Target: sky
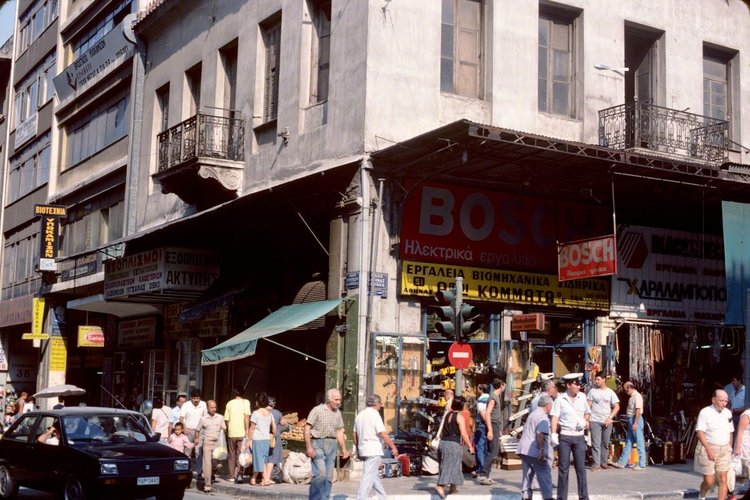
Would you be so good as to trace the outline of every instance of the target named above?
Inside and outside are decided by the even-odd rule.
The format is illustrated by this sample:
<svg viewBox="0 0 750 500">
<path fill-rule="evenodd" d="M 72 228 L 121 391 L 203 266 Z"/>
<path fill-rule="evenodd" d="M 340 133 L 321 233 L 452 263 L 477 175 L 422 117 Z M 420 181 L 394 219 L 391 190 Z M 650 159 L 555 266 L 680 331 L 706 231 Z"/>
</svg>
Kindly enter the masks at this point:
<svg viewBox="0 0 750 500">
<path fill-rule="evenodd" d="M 13 25 L 15 10 L 15 6 L 16 0 L 5 0 L 7 1 L 0 0 L 0 45 L 2 45 L 7 39 L 11 37 L 13 30 Z"/>
</svg>

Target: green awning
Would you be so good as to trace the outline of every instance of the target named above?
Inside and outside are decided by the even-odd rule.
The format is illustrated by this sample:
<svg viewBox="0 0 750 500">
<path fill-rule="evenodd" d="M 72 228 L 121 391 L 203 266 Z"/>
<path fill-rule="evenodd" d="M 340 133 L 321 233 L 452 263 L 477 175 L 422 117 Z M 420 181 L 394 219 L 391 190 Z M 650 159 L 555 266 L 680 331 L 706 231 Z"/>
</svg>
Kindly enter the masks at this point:
<svg viewBox="0 0 750 500">
<path fill-rule="evenodd" d="M 255 354 L 258 339 L 282 333 L 310 322 L 326 314 L 339 305 L 343 299 L 332 300 L 288 305 L 279 309 L 249 328 L 236 335 L 230 339 L 210 349 L 202 350 L 201 364 L 205 366 L 241 359 Z"/>
</svg>

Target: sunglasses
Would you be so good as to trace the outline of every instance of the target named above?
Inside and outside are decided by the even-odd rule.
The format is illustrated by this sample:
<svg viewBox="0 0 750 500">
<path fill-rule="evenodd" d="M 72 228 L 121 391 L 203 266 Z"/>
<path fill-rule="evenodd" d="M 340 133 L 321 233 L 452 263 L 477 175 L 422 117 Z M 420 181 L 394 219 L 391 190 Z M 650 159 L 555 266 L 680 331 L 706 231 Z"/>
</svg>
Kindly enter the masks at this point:
<svg viewBox="0 0 750 500">
<path fill-rule="evenodd" d="M 569 384 L 574 384 L 581 387 L 582 383 L 580 380 L 572 380 L 574 381 L 570 381 Z"/>
</svg>

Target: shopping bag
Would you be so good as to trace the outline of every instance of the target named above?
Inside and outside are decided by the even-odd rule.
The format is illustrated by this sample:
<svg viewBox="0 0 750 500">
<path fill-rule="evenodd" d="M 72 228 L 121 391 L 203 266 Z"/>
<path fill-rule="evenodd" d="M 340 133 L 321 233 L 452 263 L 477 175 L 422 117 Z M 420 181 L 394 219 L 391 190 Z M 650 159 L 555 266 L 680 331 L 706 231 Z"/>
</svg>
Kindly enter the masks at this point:
<svg viewBox="0 0 750 500">
<path fill-rule="evenodd" d="M 220 431 L 219 436 L 217 443 L 217 447 L 213 451 L 212 458 L 219 461 L 226 460 L 228 455 L 227 444 L 225 433 L 222 431 Z"/>
<path fill-rule="evenodd" d="M 239 463 L 242 468 L 246 468 L 252 465 L 252 452 L 248 448 L 242 450 L 239 456 Z"/>
<path fill-rule="evenodd" d="M 296 452 L 290 452 L 282 467 L 284 482 L 295 484 L 308 484 L 312 478 L 312 470 L 311 459 L 302 453 Z"/>
</svg>

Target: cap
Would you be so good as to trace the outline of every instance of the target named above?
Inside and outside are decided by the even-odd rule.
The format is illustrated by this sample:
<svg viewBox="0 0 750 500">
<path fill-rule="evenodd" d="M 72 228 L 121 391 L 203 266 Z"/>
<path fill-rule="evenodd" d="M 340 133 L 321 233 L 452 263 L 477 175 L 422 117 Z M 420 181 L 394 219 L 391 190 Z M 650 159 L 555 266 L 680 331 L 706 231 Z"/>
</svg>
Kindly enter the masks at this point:
<svg viewBox="0 0 750 500">
<path fill-rule="evenodd" d="M 567 384 L 572 383 L 576 383 L 577 385 L 581 385 L 581 378 L 583 377 L 583 373 L 577 372 L 575 373 L 571 373 L 567 374 L 562 377 L 563 381 Z"/>
</svg>

